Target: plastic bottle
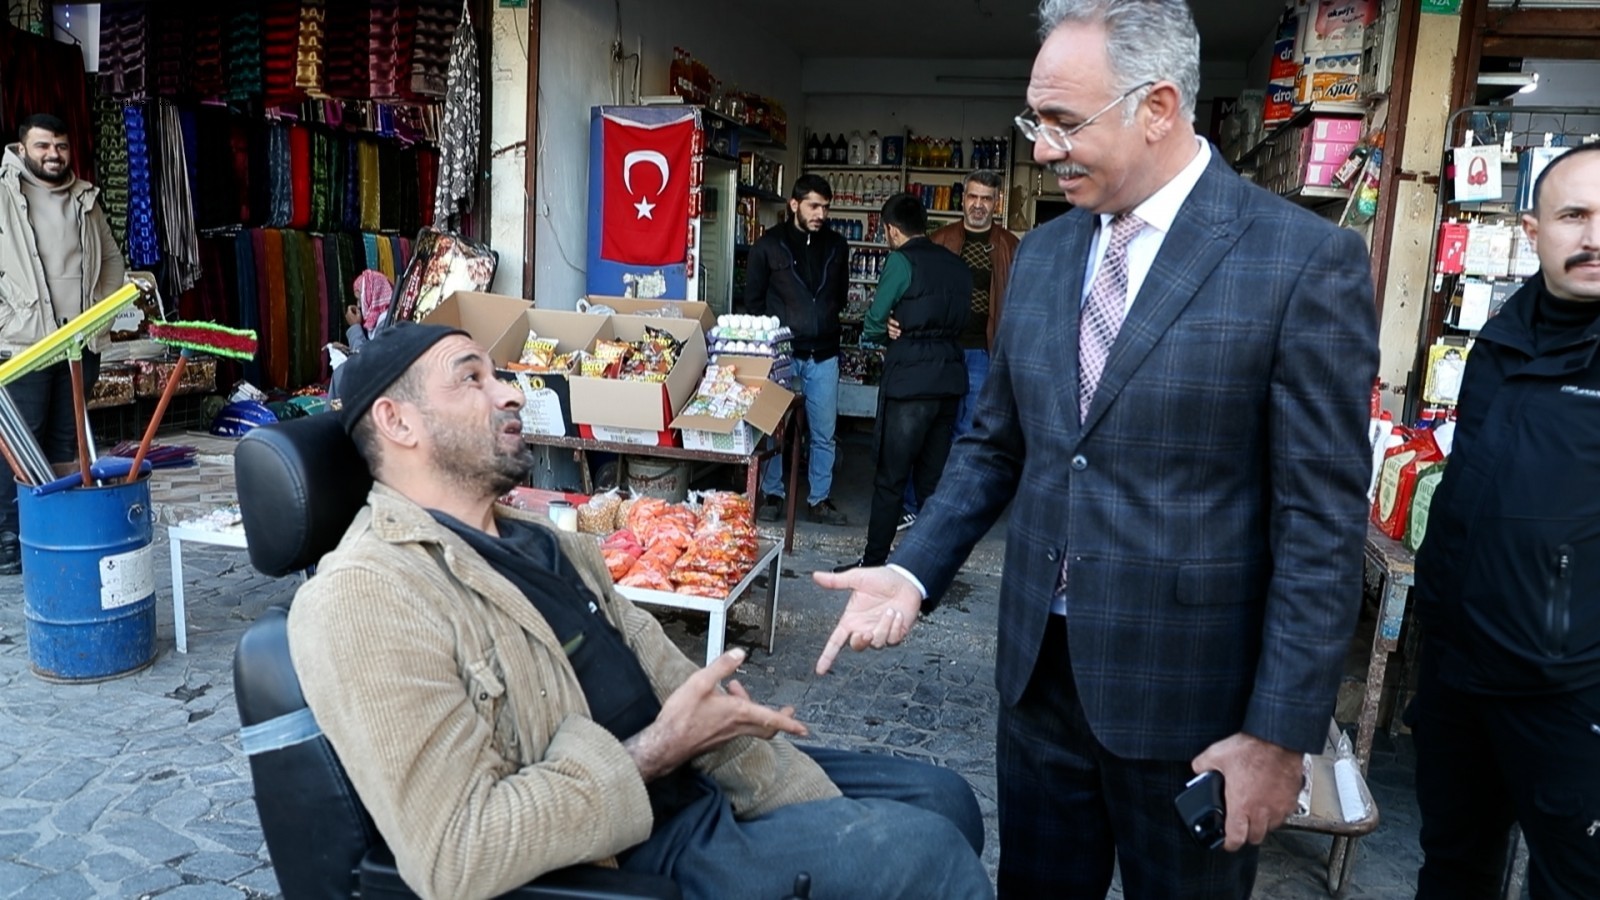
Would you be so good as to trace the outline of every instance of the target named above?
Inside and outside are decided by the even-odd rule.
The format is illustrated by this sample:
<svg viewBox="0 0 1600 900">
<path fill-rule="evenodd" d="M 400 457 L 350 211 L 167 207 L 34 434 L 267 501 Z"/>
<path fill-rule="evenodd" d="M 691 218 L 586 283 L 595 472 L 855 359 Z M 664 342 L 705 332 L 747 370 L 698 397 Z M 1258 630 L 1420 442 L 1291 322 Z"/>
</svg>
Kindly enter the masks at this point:
<svg viewBox="0 0 1600 900">
<path fill-rule="evenodd" d="M 848 145 L 848 164 L 854 166 L 860 166 L 865 164 L 865 141 L 858 129 L 851 133 Z"/>
<path fill-rule="evenodd" d="M 882 142 L 878 132 L 874 129 L 870 131 L 866 138 L 866 165 L 882 165 Z"/>
</svg>

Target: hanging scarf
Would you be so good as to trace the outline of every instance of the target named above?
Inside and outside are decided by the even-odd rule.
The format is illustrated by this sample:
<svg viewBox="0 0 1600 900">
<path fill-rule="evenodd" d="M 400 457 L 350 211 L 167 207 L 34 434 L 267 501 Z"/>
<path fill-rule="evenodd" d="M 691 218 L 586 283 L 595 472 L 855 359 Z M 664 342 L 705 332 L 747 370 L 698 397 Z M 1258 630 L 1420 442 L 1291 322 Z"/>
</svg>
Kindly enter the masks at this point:
<svg viewBox="0 0 1600 900">
<path fill-rule="evenodd" d="M 289 127 L 290 191 L 290 213 L 288 224 L 290 228 L 301 229 L 310 227 L 312 219 L 312 183 L 311 134 L 309 128 L 297 125 Z"/>
<path fill-rule="evenodd" d="M 311 97 L 324 97 L 323 55 L 324 49 L 323 36 L 326 14 L 323 0 L 302 0 L 300 7 L 299 31 L 294 83 L 295 87 Z"/>
<path fill-rule="evenodd" d="M 261 96 L 263 87 L 262 24 L 259 10 L 252 4 L 244 4 L 231 15 L 227 22 L 225 34 L 225 60 L 227 75 L 226 98 L 232 100 L 244 100 Z"/>
<path fill-rule="evenodd" d="M 129 204 L 129 162 L 125 120 L 121 104 L 112 97 L 97 90 L 94 103 L 96 170 L 98 174 L 99 201 L 118 247 L 127 247 L 128 208 Z"/>
<path fill-rule="evenodd" d="M 159 157 L 159 214 L 161 218 L 161 245 L 169 264 L 161 272 L 163 286 L 169 296 L 175 298 L 188 289 L 198 280 L 200 272 L 198 241 L 194 220 L 194 209 L 190 191 L 190 175 L 185 145 L 185 134 L 177 110 L 170 101 L 164 99 L 155 101 L 159 126 L 157 130 Z"/>
<path fill-rule="evenodd" d="M 363 139 L 358 142 L 359 187 L 360 195 L 360 230 L 365 231 L 377 231 L 381 225 L 379 189 L 380 191 L 380 158 L 379 149 L 375 140 Z"/>
<path fill-rule="evenodd" d="M 476 37 L 467 3 L 463 2 L 461 16 L 453 40 L 439 150 L 440 159 L 433 218 L 435 227 L 446 228 L 457 211 L 471 209 L 480 130 L 480 102 Z"/>
<path fill-rule="evenodd" d="M 148 56 L 146 16 L 146 3 L 127 3 L 123 4 L 106 4 L 101 9 L 99 45 L 99 76 L 108 93 L 119 97 L 141 99 L 146 95 L 146 63 Z"/>
<path fill-rule="evenodd" d="M 261 327 L 258 272 L 256 248 L 258 244 L 259 229 L 241 230 L 233 239 L 235 270 L 233 299 L 236 305 L 233 317 L 228 320 L 237 323 L 239 327 L 257 331 L 258 335 L 265 336 Z M 243 365 L 243 377 L 257 385 L 262 384 L 262 353 L 258 350 L 257 355 Z"/>
<path fill-rule="evenodd" d="M 129 261 L 137 268 L 152 268 L 161 260 L 161 254 L 155 218 L 155 206 L 152 188 L 151 157 L 148 145 L 144 105 L 130 104 L 123 109 L 128 149 L 129 185 L 127 236 Z"/>
</svg>

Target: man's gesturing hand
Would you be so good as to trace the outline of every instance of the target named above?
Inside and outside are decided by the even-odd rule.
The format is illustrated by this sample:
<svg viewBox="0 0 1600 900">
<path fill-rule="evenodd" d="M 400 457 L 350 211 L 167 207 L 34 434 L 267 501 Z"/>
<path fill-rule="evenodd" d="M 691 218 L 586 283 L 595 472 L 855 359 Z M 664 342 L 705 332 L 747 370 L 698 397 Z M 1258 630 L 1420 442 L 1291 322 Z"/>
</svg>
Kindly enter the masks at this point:
<svg viewBox="0 0 1600 900">
<path fill-rule="evenodd" d="M 747 655 L 743 649 L 735 649 L 725 653 L 689 678 L 668 697 L 654 722 L 623 744 L 638 766 L 645 781 L 649 782 L 671 771 L 696 756 L 720 746 L 733 738 L 747 735 L 767 739 L 780 732 L 801 736 L 807 735 L 807 728 L 793 717 L 793 706 L 774 709 L 755 703 L 738 681 L 728 681 L 725 691 L 720 683 L 734 674 Z"/>
<path fill-rule="evenodd" d="M 1231 852 L 1240 849 L 1245 843 L 1260 844 L 1270 831 L 1282 825 L 1295 808 L 1302 781 L 1302 754 L 1243 733 L 1237 733 L 1213 744 L 1191 762 L 1196 773 L 1212 770 L 1220 771 L 1224 778 L 1227 814 L 1224 849 Z"/>
<path fill-rule="evenodd" d="M 841 647 L 847 646 L 856 651 L 899 644 L 906 638 L 920 613 L 922 598 L 916 587 L 898 572 L 886 567 L 852 569 L 842 573 L 815 572 L 812 579 L 820 586 L 829 589 L 847 589 L 851 591 L 846 608 L 816 664 L 817 675 L 827 674 Z"/>
</svg>

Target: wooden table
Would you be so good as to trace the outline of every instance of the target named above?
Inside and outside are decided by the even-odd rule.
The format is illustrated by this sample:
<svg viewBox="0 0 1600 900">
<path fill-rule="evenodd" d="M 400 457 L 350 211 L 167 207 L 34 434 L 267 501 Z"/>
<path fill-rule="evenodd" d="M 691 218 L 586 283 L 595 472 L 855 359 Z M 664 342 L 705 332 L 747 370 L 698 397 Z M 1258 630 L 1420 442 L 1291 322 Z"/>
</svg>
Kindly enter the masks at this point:
<svg viewBox="0 0 1600 900">
<path fill-rule="evenodd" d="M 689 450 L 681 447 L 636 444 L 606 441 L 578 437 L 523 434 L 524 441 L 531 445 L 571 449 L 582 473 L 582 493 L 593 494 L 593 486 L 587 456 L 588 452 L 605 452 L 623 456 L 640 456 L 705 462 L 746 467 L 745 491 L 753 511 L 759 511 L 760 465 L 782 447 L 790 458 L 785 515 L 784 551 L 792 554 L 796 509 L 798 462 L 801 436 L 805 430 L 803 400 L 797 395 L 780 423 L 769 446 L 763 440 L 763 447 L 747 455 L 701 450 Z"/>
<path fill-rule="evenodd" d="M 1365 578 L 1378 586 L 1380 600 L 1370 653 L 1366 682 L 1358 719 L 1353 755 L 1364 781 L 1367 773 L 1381 705 L 1388 688 L 1388 672 L 1391 655 L 1399 650 L 1414 577 L 1412 554 L 1369 521 L 1364 552 Z M 1339 822 L 1290 819 L 1289 826 L 1334 835 L 1328 861 L 1327 884 L 1330 895 L 1339 896 L 1348 887 L 1358 839 L 1377 826 L 1375 806 L 1370 823 L 1356 823 L 1355 828 Z M 1403 676 L 1409 672 L 1409 662 L 1400 668 Z"/>
</svg>

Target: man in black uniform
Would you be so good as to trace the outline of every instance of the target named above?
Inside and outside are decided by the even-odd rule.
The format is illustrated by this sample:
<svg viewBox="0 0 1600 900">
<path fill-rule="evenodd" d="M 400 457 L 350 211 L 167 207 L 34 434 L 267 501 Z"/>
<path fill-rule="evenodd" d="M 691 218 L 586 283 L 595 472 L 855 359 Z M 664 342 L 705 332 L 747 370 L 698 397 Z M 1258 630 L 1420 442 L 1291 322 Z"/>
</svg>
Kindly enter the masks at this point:
<svg viewBox="0 0 1600 900">
<path fill-rule="evenodd" d="M 1557 156 L 1540 175 L 1522 226 L 1539 253 L 1540 269 L 1481 330 L 1466 364 L 1452 455 L 1429 510 L 1429 528 L 1416 560 L 1416 598 L 1423 639 L 1419 690 L 1407 719 L 1414 729 L 1424 858 L 1418 881 L 1418 900 L 1497 898 L 1511 824 L 1519 823 L 1528 845 L 1533 898 L 1600 898 L 1600 357 L 1600 143 Z"/>
<path fill-rule="evenodd" d="M 884 565 L 892 544 L 908 479 L 914 479 L 917 496 L 926 500 L 935 492 L 949 453 L 957 414 L 968 385 L 961 336 L 967 323 L 973 274 L 960 257 L 926 238 L 927 213 L 918 199 L 902 192 L 886 200 L 881 216 L 892 252 L 887 259 L 863 328 L 863 340 L 882 344 L 888 336 L 891 313 L 898 326 L 897 337 L 888 341 L 880 383 L 875 435 L 875 479 L 866 546 L 862 559 L 837 569 Z"/>
<path fill-rule="evenodd" d="M 834 464 L 839 375 L 840 317 L 848 297 L 848 241 L 825 225 L 833 194 L 827 181 L 816 175 L 803 175 L 795 182 L 789 202 L 790 219 L 767 230 L 749 251 L 744 303 L 750 315 L 775 315 L 793 334 L 794 371 L 805 399 L 809 438 L 809 519 L 823 524 L 844 525 L 847 521 L 830 500 Z M 782 454 L 771 457 L 761 478 L 764 503 L 759 512 L 763 520 L 776 521 L 785 495 Z"/>
</svg>

